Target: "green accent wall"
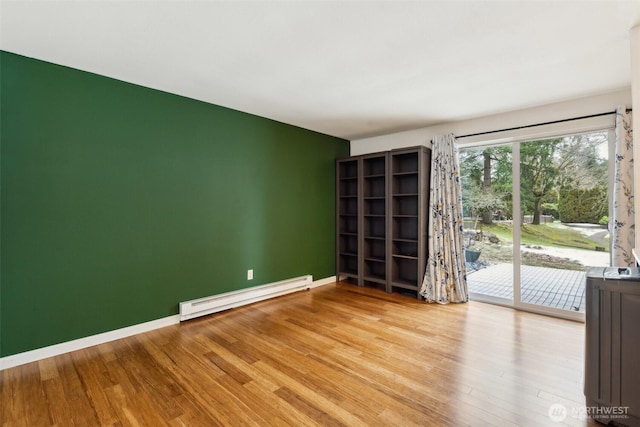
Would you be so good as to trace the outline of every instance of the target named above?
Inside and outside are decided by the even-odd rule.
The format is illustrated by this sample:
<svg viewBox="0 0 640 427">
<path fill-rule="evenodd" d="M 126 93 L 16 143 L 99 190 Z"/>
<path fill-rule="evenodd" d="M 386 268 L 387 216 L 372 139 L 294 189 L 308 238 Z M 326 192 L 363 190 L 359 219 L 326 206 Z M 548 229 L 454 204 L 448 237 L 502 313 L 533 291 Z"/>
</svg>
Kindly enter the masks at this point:
<svg viewBox="0 0 640 427">
<path fill-rule="evenodd" d="M 0 52 L 0 116 L 1 194 L 0 357 L 177 314 L 178 302 L 308 274 L 318 279 L 335 275 L 335 159 L 349 155 L 348 141 L 237 111 L 6 52 Z M 246 281 L 247 269 L 254 269 L 254 281 Z"/>
</svg>

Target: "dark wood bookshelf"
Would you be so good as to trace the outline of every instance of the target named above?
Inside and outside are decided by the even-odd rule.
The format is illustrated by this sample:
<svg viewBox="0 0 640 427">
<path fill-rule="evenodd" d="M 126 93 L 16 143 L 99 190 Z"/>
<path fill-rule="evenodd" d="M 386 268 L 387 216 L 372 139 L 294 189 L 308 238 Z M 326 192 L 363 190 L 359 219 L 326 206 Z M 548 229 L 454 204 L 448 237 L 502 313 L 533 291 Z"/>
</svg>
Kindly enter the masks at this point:
<svg viewBox="0 0 640 427">
<path fill-rule="evenodd" d="M 361 286 L 376 286 L 391 292 L 398 289 L 413 291 L 417 294 L 426 264 L 426 252 L 427 210 L 430 152 L 426 147 L 415 147 L 410 149 L 396 150 L 337 160 L 337 244 L 336 273 L 338 277 L 346 278 Z"/>
</svg>

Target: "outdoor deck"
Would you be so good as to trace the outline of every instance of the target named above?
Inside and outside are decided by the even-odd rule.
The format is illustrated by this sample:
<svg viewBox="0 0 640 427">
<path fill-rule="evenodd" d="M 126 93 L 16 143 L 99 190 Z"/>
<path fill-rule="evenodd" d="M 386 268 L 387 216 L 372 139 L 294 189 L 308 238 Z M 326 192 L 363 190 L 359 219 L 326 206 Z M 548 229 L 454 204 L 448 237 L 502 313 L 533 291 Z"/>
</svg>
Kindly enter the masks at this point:
<svg viewBox="0 0 640 427">
<path fill-rule="evenodd" d="M 521 301 L 527 303 L 566 310 L 585 312 L 585 272 L 521 265 Z M 486 295 L 513 300 L 513 265 L 504 263 L 493 265 L 467 274 L 469 293 Z"/>
</svg>

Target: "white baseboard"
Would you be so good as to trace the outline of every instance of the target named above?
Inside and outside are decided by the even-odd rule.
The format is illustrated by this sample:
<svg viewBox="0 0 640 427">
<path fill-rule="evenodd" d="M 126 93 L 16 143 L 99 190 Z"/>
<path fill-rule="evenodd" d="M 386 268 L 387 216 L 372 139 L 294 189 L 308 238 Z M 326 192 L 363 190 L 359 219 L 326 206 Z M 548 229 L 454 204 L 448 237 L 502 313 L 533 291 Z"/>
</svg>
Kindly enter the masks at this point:
<svg viewBox="0 0 640 427">
<path fill-rule="evenodd" d="M 173 325 L 180 323 L 180 314 L 175 315 L 106 332 L 61 343 L 0 358 L 0 371 L 10 368 L 66 353 L 101 344 L 124 338 L 138 334 Z M 335 276 L 313 281 L 309 288 L 314 288 L 328 284 L 335 283 Z"/>
<path fill-rule="evenodd" d="M 314 288 L 322 286 L 329 284 L 333 284 L 336 283 L 336 276 L 332 276 L 326 278 L 313 281 L 309 288 Z"/>
<path fill-rule="evenodd" d="M 0 371 L 6 369 L 28 363 L 93 346 L 153 330 L 179 323 L 179 315 L 171 316 L 110 331 L 57 344 L 21 353 L 0 358 Z"/>
</svg>

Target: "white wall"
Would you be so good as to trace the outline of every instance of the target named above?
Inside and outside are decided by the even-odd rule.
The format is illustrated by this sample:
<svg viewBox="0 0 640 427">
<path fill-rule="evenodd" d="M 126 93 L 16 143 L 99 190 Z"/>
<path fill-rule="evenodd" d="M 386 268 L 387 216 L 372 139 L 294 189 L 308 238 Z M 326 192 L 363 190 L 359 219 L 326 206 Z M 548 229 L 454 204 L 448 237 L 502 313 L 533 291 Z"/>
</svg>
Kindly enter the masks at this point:
<svg viewBox="0 0 640 427">
<path fill-rule="evenodd" d="M 640 183 L 640 24 L 630 30 L 631 60 L 632 86 L 632 96 L 634 112 L 632 121 L 634 145 L 634 179 L 635 183 Z M 636 252 L 640 253 L 640 185 L 636 185 L 634 190 L 635 210 L 635 222 L 636 226 L 635 237 L 635 244 Z"/>
<path fill-rule="evenodd" d="M 468 120 L 448 123 L 397 133 L 361 139 L 351 141 L 351 155 L 357 155 L 419 145 L 428 145 L 434 136 L 444 134 L 453 133 L 457 136 L 534 124 L 588 115 L 615 111 L 616 107 L 620 105 L 631 106 L 631 88 L 625 88 L 604 94 L 515 111 Z M 590 127 L 612 127 L 616 118 L 612 115 L 598 119 L 582 121 L 528 129 L 484 136 L 480 138 L 464 138 L 459 141 L 461 145 L 483 140 L 493 140 L 507 137 L 511 140 L 521 140 L 534 135 L 539 138 L 544 135 L 551 136 L 570 133 L 576 129 L 581 129 L 585 132 Z"/>
</svg>

